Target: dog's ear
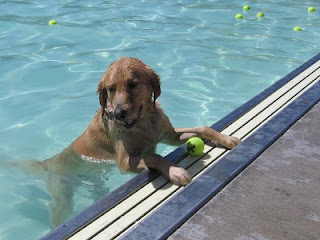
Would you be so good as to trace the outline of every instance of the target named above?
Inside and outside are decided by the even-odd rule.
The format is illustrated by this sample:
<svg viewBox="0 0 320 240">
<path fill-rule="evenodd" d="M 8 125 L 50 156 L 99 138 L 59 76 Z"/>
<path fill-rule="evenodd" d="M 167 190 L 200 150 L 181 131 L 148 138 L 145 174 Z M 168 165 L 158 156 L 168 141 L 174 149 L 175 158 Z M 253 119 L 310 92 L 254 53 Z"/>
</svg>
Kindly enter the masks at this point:
<svg viewBox="0 0 320 240">
<path fill-rule="evenodd" d="M 160 78 L 153 69 L 140 60 L 136 58 L 127 58 L 125 59 L 130 59 L 134 62 L 139 64 L 138 65 L 137 69 L 140 73 L 142 72 L 146 73 L 149 81 L 152 88 L 153 94 L 153 99 L 154 105 L 156 100 L 160 95 L 161 94 L 160 79 Z"/>
<path fill-rule="evenodd" d="M 160 95 L 161 93 L 160 81 L 160 78 L 156 73 L 154 70 L 149 67 L 147 67 L 147 69 L 149 80 L 151 84 L 153 91 L 153 97 L 154 105 L 156 100 Z"/>
<path fill-rule="evenodd" d="M 103 83 L 103 80 L 101 80 L 98 86 L 97 93 L 99 96 L 99 100 L 101 107 L 102 117 L 103 117 L 105 113 L 105 109 L 107 100 L 107 89 L 105 87 Z"/>
</svg>

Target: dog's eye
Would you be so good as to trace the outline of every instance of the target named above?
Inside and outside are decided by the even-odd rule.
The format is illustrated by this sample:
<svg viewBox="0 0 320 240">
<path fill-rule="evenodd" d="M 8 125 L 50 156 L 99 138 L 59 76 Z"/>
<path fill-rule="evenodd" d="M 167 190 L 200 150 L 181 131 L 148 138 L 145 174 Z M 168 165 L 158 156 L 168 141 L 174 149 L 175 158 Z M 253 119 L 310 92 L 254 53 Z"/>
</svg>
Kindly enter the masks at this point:
<svg viewBox="0 0 320 240">
<path fill-rule="evenodd" d="M 133 82 L 129 82 L 128 86 L 130 89 L 134 89 L 138 84 L 138 82 L 137 82 L 131 81 Z"/>
<path fill-rule="evenodd" d="M 108 89 L 110 93 L 114 93 L 116 89 L 116 88 L 112 86 L 113 87 L 109 87 Z"/>
</svg>

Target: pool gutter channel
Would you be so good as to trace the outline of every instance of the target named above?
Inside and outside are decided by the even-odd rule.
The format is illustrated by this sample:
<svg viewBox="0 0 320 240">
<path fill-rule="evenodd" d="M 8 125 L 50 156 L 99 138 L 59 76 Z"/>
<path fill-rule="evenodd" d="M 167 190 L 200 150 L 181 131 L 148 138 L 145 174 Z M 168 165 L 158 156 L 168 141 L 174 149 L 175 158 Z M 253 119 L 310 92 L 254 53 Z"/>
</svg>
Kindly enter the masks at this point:
<svg viewBox="0 0 320 240">
<path fill-rule="evenodd" d="M 110 210 L 118 204 L 126 199 L 150 182 L 160 176 L 159 174 L 153 171 L 144 171 L 133 178 L 103 198 L 92 205 L 77 216 L 68 221 L 40 239 L 65 239 L 73 235 L 91 223 Z M 222 131 L 229 126 L 239 118 L 245 114 L 273 93 L 289 82 L 320 59 L 320 53 L 283 78 L 278 81 L 262 92 L 223 118 L 211 126 L 213 128 L 218 131 Z M 188 156 L 187 155 L 183 144 L 164 158 L 176 163 Z M 233 152 L 239 152 L 244 144 L 242 143 L 237 148 L 230 152 L 222 158 L 226 158 Z M 308 75 L 309 76 L 318 69 L 318 68 Z M 250 136 L 245 141 L 252 138 Z M 184 188 L 184 191 L 190 187 Z M 130 237 L 126 234 L 126 238 Z M 189 187 L 193 186 L 191 183 Z M 273 117 L 276 119 L 277 116 Z"/>
</svg>

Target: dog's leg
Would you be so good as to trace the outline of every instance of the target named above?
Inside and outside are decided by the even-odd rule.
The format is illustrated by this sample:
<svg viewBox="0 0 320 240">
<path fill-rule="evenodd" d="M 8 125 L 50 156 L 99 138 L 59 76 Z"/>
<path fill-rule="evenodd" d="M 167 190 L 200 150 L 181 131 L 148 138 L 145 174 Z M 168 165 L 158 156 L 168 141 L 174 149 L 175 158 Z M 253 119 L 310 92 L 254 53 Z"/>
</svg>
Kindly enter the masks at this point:
<svg viewBox="0 0 320 240">
<path fill-rule="evenodd" d="M 48 183 L 47 185 L 48 191 L 51 197 L 51 200 L 49 204 L 49 214 L 51 226 L 54 228 L 62 224 L 71 214 L 73 210 L 73 202 L 72 202 L 74 182 L 73 179 L 77 174 L 80 168 L 82 162 L 79 160 L 79 156 L 75 153 L 71 147 L 69 146 L 60 153 L 51 158 L 44 161 L 46 167 L 48 172 Z"/>
<path fill-rule="evenodd" d="M 239 139 L 235 137 L 222 134 L 209 127 L 197 127 L 193 128 L 175 128 L 173 132 L 171 133 L 170 137 L 166 139 L 166 142 L 173 145 L 181 145 L 191 137 L 199 137 L 205 140 L 208 140 L 213 142 L 216 146 L 220 145 L 225 147 L 229 149 L 233 148 L 240 143 Z"/>
<path fill-rule="evenodd" d="M 159 155 L 154 153 L 145 153 L 141 155 L 132 155 L 130 156 L 122 142 L 118 142 L 116 147 L 117 153 L 117 158 L 120 168 L 127 171 L 140 172 L 144 170 L 153 169 L 159 172 L 170 180 L 173 184 L 181 186 L 188 184 L 192 179 L 189 173 L 185 169 L 176 166 L 172 163 L 166 159 Z"/>
<path fill-rule="evenodd" d="M 72 212 L 73 207 L 72 200 L 73 193 L 70 181 L 67 176 L 60 176 L 54 173 L 49 173 L 48 180 L 48 189 L 52 198 L 50 204 L 49 202 L 50 222 L 51 226 L 53 229 L 61 225 Z"/>
<path fill-rule="evenodd" d="M 128 160 L 130 167 L 131 170 L 140 171 L 147 169 L 152 169 L 156 170 L 166 177 L 167 178 L 174 184 L 179 186 L 183 186 L 186 185 L 192 181 L 192 179 L 189 173 L 184 169 L 180 167 L 178 167 L 166 159 L 159 155 L 152 153 L 154 154 L 150 154 L 139 157 L 130 157 Z"/>
<path fill-rule="evenodd" d="M 18 167 L 26 172 L 30 174 L 33 173 L 44 175 L 48 178 L 47 181 L 47 189 L 50 195 L 51 199 L 49 206 L 49 211 L 50 223 L 52 230 L 60 225 L 61 225 L 72 212 L 72 193 L 71 184 L 69 179 L 67 179 L 67 175 L 59 175 L 51 169 L 48 172 L 48 166 L 49 160 L 44 161 L 30 160 L 25 160 L 21 161 L 11 161 L 6 163 L 6 166 L 14 167 Z"/>
</svg>

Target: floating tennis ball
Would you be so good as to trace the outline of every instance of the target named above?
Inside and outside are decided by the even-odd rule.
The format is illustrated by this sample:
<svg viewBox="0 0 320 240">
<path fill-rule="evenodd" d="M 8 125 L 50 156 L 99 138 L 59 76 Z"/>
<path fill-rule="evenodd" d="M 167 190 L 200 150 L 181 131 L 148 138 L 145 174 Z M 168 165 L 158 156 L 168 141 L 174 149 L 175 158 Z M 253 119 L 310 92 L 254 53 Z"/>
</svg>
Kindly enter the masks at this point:
<svg viewBox="0 0 320 240">
<path fill-rule="evenodd" d="M 298 26 L 297 26 L 292 29 L 295 31 L 302 31 L 302 28 Z"/>
<path fill-rule="evenodd" d="M 250 10 L 250 6 L 246 5 L 244 7 L 243 5 L 243 10 L 246 11 Z"/>
<path fill-rule="evenodd" d="M 262 12 L 258 12 L 260 13 L 257 13 L 257 17 L 260 18 L 262 18 L 266 15 Z"/>
<path fill-rule="evenodd" d="M 58 23 L 54 20 L 51 20 L 47 23 L 50 25 L 56 25 Z"/>
<path fill-rule="evenodd" d="M 308 10 L 308 12 L 315 12 L 316 11 L 314 7 L 309 7 Z"/>
<path fill-rule="evenodd" d="M 186 145 L 188 154 L 195 157 L 201 155 L 203 153 L 204 149 L 204 143 L 202 139 L 198 137 L 192 137 L 187 141 Z"/>
<path fill-rule="evenodd" d="M 242 14 L 238 14 L 234 17 L 238 20 L 239 20 L 243 19 L 243 15 Z"/>
</svg>

